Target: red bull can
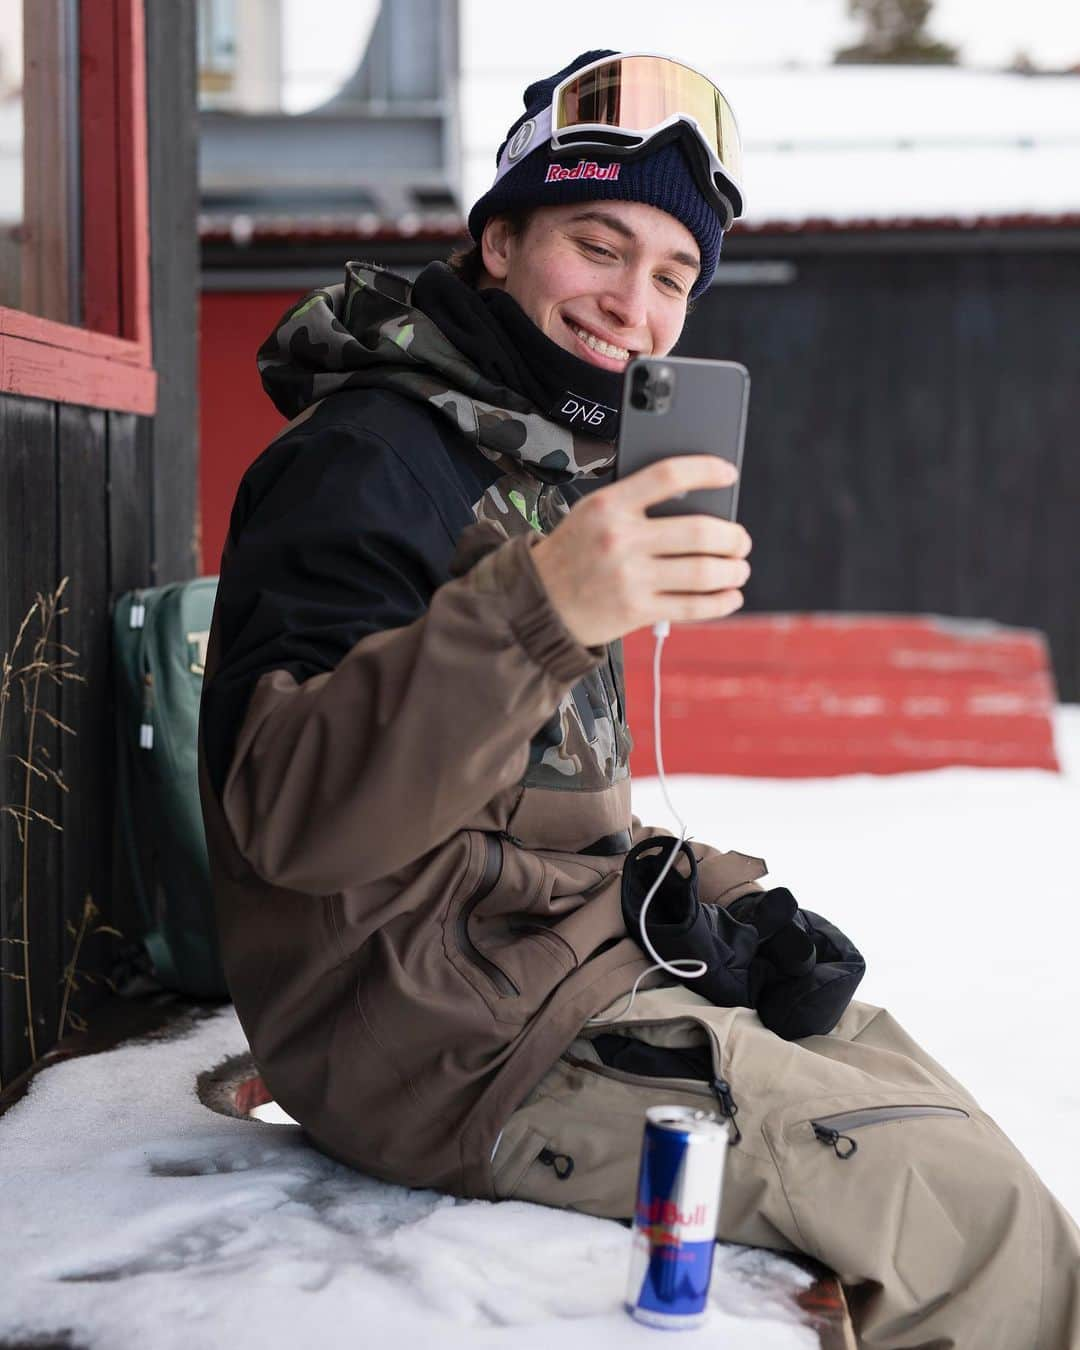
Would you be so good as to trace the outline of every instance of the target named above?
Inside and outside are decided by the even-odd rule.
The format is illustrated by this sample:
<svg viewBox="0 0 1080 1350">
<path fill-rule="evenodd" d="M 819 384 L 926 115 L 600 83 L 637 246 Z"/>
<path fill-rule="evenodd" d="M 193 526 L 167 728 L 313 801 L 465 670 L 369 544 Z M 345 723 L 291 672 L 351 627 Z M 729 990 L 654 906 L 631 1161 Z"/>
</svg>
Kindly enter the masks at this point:
<svg viewBox="0 0 1080 1350">
<path fill-rule="evenodd" d="M 691 1329 L 705 1322 L 728 1133 L 711 1113 L 679 1106 L 657 1106 L 647 1110 L 640 1166 L 626 1307 L 635 1320 L 664 1329 Z"/>
</svg>

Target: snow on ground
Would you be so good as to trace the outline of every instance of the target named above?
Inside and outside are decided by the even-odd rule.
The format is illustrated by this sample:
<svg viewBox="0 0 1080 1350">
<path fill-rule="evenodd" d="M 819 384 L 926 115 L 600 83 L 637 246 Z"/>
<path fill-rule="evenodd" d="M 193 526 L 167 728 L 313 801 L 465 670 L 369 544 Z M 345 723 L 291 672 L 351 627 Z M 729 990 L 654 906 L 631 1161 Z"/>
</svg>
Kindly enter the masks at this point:
<svg viewBox="0 0 1080 1350">
<path fill-rule="evenodd" d="M 621 1225 L 519 1203 L 458 1202 L 429 1192 L 410 1192 L 359 1176 L 308 1149 L 293 1127 L 228 1120 L 203 1107 L 193 1093 L 196 1075 L 245 1047 L 233 1012 L 227 1009 L 175 1042 L 136 1045 L 50 1068 L 0 1123 L 0 1268 L 5 1271 L 0 1340 L 70 1332 L 75 1345 L 113 1350 L 178 1350 L 411 1345 L 577 1350 L 658 1345 L 655 1334 L 632 1323 L 620 1309 L 629 1236 Z M 957 769 L 896 776 L 784 781 L 678 777 L 671 781 L 676 804 L 698 838 L 767 857 L 772 879 L 843 926 L 864 950 L 870 968 L 859 995 L 888 1006 L 929 1049 L 976 1092 L 1074 1213 L 1080 1212 L 1080 1083 L 1075 1036 L 1075 954 L 1079 949 L 1080 707 L 1060 713 L 1059 742 L 1065 774 Z M 813 1334 L 796 1327 L 774 1281 L 795 1279 L 766 1254 L 720 1248 L 711 1327 L 679 1337 L 679 1347 L 776 1350 L 814 1345 Z M 655 779 L 635 784 L 635 810 L 658 825 L 667 820 Z"/>
<path fill-rule="evenodd" d="M 35 1078 L 28 1095 L 0 1121 L 0 1269 L 4 1270 L 0 1341 L 70 1332 L 74 1345 L 112 1350 L 273 1350 L 277 1347 L 359 1350 L 398 1346 L 584 1350 L 656 1346 L 656 1333 L 632 1323 L 620 1307 L 628 1266 L 628 1230 L 616 1223 L 520 1203 L 467 1202 L 379 1183 L 332 1162 L 305 1145 L 296 1127 L 228 1119 L 205 1108 L 194 1095 L 197 1074 L 246 1048 L 233 1010 L 227 1008 L 180 1040 L 139 1044 L 51 1067 Z M 817 1337 L 796 1325 L 790 1296 L 807 1277 L 766 1252 L 719 1248 L 709 1328 L 679 1337 L 680 1350 L 812 1350 Z"/>
</svg>

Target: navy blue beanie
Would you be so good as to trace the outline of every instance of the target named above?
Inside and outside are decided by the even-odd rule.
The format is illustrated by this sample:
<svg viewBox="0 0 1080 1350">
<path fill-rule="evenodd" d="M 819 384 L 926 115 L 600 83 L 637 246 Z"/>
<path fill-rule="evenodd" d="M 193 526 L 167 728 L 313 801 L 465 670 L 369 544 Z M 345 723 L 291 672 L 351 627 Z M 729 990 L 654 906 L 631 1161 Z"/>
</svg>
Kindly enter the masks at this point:
<svg viewBox="0 0 1080 1350">
<path fill-rule="evenodd" d="M 627 200 L 655 206 L 682 222 L 697 241 L 701 256 L 701 269 L 690 295 L 694 299 L 710 285 L 719 259 L 724 231 L 721 216 L 700 191 L 684 152 L 675 140 L 640 158 L 617 161 L 616 177 L 602 177 L 607 165 L 587 161 L 579 168 L 565 158 L 552 156 L 549 144 L 529 152 L 474 204 L 467 219 L 471 237 L 478 242 L 489 217 L 520 208 L 599 200 Z M 529 85 L 524 94 L 525 113 L 511 126 L 496 155 L 497 165 L 508 142 L 526 122 L 540 114 L 550 103 L 556 86 L 576 69 L 617 52 L 598 50 L 583 53 L 554 75 Z M 548 169 L 554 163 L 569 171 L 555 182 L 547 181 Z M 592 147 L 586 153 L 603 161 L 603 151 Z"/>
</svg>

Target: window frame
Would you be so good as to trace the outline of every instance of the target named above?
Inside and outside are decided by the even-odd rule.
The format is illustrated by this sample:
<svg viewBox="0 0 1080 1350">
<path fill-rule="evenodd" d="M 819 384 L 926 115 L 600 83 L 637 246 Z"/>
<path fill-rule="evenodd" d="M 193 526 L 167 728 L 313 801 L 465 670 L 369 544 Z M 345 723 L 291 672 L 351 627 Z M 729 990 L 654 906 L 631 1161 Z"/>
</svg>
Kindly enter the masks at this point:
<svg viewBox="0 0 1080 1350">
<path fill-rule="evenodd" d="M 81 276 L 84 326 L 75 326 L 0 305 L 0 392 L 148 415 L 156 411 L 157 379 L 152 360 L 146 102 L 145 23 L 143 0 L 79 0 L 79 112 L 81 164 L 94 166 L 98 189 L 87 210 L 86 171 L 80 173 L 82 240 Z"/>
</svg>

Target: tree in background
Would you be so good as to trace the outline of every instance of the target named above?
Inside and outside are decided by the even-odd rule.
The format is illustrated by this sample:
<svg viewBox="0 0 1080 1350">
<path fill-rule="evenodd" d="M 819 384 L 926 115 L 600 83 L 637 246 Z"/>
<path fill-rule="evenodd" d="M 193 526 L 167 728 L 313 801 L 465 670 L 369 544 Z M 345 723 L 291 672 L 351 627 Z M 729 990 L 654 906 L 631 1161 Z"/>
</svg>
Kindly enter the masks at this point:
<svg viewBox="0 0 1080 1350">
<path fill-rule="evenodd" d="M 862 40 L 853 46 L 838 50 L 834 55 L 834 63 L 957 64 L 958 49 L 931 37 L 925 30 L 932 6 L 932 0 L 848 0 L 848 14 L 863 23 L 864 31 Z"/>
</svg>

